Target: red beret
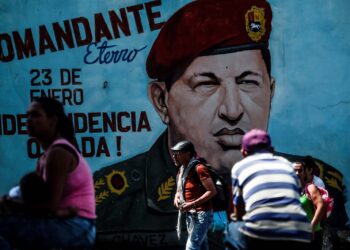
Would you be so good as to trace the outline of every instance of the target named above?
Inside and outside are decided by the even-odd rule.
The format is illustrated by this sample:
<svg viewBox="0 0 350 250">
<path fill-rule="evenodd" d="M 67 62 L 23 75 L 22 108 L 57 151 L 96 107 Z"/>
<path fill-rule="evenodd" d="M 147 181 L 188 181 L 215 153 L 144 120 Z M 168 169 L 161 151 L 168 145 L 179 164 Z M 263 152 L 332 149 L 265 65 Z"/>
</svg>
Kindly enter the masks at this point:
<svg viewBox="0 0 350 250">
<path fill-rule="evenodd" d="M 147 73 L 150 78 L 164 80 L 171 76 L 174 70 L 190 63 L 197 57 L 201 55 L 228 53 L 240 50 L 267 47 L 271 29 L 272 12 L 269 4 L 264 0 L 197 0 L 186 5 L 177 11 L 163 26 L 151 49 L 147 59 L 146 66 Z"/>
</svg>

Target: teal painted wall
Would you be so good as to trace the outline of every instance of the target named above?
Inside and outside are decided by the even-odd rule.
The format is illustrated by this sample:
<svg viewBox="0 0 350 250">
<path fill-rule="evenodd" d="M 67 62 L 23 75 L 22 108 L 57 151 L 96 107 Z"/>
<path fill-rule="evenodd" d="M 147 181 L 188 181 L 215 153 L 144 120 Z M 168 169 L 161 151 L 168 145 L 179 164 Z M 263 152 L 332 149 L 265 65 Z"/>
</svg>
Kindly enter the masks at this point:
<svg viewBox="0 0 350 250">
<path fill-rule="evenodd" d="M 177 9 L 189 1 L 164 0 L 160 1 L 121 0 L 101 1 L 38 1 L 31 0 L 23 1 L 16 0 L 0 2 L 0 34 L 5 34 L 1 40 L 1 47 L 9 62 L 0 62 L 0 114 L 1 118 L 0 139 L 0 192 L 5 193 L 12 186 L 16 184 L 22 174 L 33 169 L 36 161 L 28 156 L 28 151 L 34 154 L 35 150 L 28 150 L 26 134 L 21 134 L 24 126 L 18 126 L 17 115 L 24 114 L 29 103 L 31 90 L 36 96 L 40 90 L 57 89 L 64 88 L 66 94 L 77 93 L 77 99 L 74 105 L 65 104 L 65 108 L 70 113 L 81 113 L 84 118 L 89 113 L 92 120 L 96 120 L 97 124 L 93 129 L 100 130 L 102 126 L 102 111 L 108 114 L 125 112 L 129 117 L 123 116 L 123 126 L 133 126 L 133 122 L 139 123 L 141 113 L 145 114 L 152 130 L 131 131 L 101 132 L 85 131 L 82 124 L 79 125 L 83 132 L 77 134 L 80 145 L 85 141 L 87 146 L 93 141 L 95 145 L 94 149 L 86 148 L 86 153 L 91 152 L 92 157 L 86 157 L 93 170 L 130 157 L 147 150 L 164 128 L 148 99 L 146 89 L 148 80 L 144 66 L 147 55 L 159 30 L 151 30 L 145 8 L 146 3 L 155 3 L 152 11 L 159 14 L 154 20 L 155 24 L 163 22 Z M 270 44 L 272 56 L 272 73 L 276 80 L 276 91 L 272 103 L 272 109 L 269 128 L 275 146 L 279 151 L 293 154 L 312 155 L 334 166 L 343 173 L 346 185 L 350 187 L 350 157 L 348 144 L 350 137 L 347 128 L 350 122 L 350 88 L 348 76 L 350 61 L 350 22 L 347 16 L 350 5 L 349 0 L 315 0 L 311 1 L 291 0 L 284 1 L 270 0 L 273 11 L 273 29 Z M 108 45 L 114 45 L 113 50 L 131 50 L 143 48 L 131 62 L 122 61 L 106 64 L 83 62 L 89 45 L 78 46 L 75 39 L 73 48 L 65 47 L 60 51 L 55 42 L 52 24 L 57 22 L 62 25 L 65 19 L 70 23 L 80 17 L 88 21 L 94 38 L 94 15 L 101 12 L 110 31 L 112 31 L 107 12 L 120 10 L 138 4 L 144 7 L 139 11 L 143 31 L 137 30 L 135 17 L 131 12 L 127 12 L 131 33 L 128 37 L 121 33 L 120 37 L 108 41 Z M 35 55 L 20 60 L 15 52 L 12 60 L 7 49 L 10 44 L 14 45 L 14 31 L 24 38 L 26 28 L 31 31 L 35 42 Z M 39 30 L 42 25 L 46 27 L 48 34 L 54 41 L 55 52 L 51 51 L 48 44 L 42 44 L 43 50 L 40 55 Z M 76 69 L 76 84 L 61 85 L 62 79 L 60 73 L 66 73 L 63 69 Z M 48 85 L 43 85 L 45 73 L 44 69 L 49 69 L 52 83 Z M 90 58 L 95 58 L 97 52 L 96 47 L 89 47 L 95 49 Z M 106 146 L 98 152 L 97 147 L 99 143 Z M 120 138 L 120 144 L 116 143 L 116 138 Z M 83 97 L 83 101 L 79 100 L 80 93 Z M 350 209 L 347 202 L 348 214 Z M 347 192 L 348 201 L 350 196 Z"/>
</svg>

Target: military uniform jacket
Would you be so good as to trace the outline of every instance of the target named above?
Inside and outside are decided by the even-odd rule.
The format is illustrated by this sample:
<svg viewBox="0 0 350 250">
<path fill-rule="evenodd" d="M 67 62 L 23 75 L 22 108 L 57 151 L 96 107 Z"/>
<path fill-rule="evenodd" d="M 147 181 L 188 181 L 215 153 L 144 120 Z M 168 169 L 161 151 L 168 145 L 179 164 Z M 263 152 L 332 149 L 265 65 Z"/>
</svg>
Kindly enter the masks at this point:
<svg viewBox="0 0 350 250">
<path fill-rule="evenodd" d="M 121 249 L 142 249 L 146 247 L 164 249 L 184 249 L 187 232 L 185 227 L 182 229 L 184 237 L 179 241 L 176 232 L 177 216 L 178 212 L 173 202 L 176 191 L 176 179 L 177 170 L 175 166 L 172 162 L 168 151 L 166 131 L 164 132 L 151 147 L 149 151 L 138 155 L 127 160 L 104 168 L 94 173 L 97 211 L 97 245 L 104 246 L 111 246 Z"/>
</svg>

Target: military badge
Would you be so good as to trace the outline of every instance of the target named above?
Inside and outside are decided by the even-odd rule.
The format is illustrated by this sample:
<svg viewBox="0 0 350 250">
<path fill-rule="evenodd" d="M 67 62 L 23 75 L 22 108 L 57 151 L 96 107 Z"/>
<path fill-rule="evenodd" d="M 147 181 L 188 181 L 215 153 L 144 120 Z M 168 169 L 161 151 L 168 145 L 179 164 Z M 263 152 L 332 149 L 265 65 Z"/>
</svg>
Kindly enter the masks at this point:
<svg viewBox="0 0 350 250">
<path fill-rule="evenodd" d="M 94 184 L 95 191 L 96 195 L 95 197 L 96 205 L 98 205 L 104 201 L 102 200 L 104 200 L 109 197 L 110 192 L 106 190 L 102 190 L 102 192 L 98 192 L 100 189 L 104 187 L 105 183 L 104 178 L 99 178 L 101 179 L 96 180 Z"/>
<path fill-rule="evenodd" d="M 106 176 L 107 182 L 107 184 L 111 192 L 120 195 L 125 191 L 127 187 L 129 187 L 127 180 L 127 179 L 125 176 L 125 171 L 117 171 L 113 170 L 111 173 Z"/>
<path fill-rule="evenodd" d="M 95 199 L 96 205 L 97 205 L 101 204 L 104 200 L 108 198 L 109 194 L 110 194 L 109 191 L 105 190 L 103 190 L 103 191 L 97 194 L 96 193 Z"/>
<path fill-rule="evenodd" d="M 245 17 L 246 30 L 248 34 L 248 35 L 253 41 L 258 42 L 265 33 L 266 29 L 265 28 L 265 15 L 264 10 L 263 8 L 259 8 L 256 6 L 252 6 L 252 8 L 246 12 Z"/>
<path fill-rule="evenodd" d="M 169 177 L 167 181 L 161 184 L 158 188 L 158 197 L 157 201 L 165 200 L 171 198 L 172 198 L 172 191 L 175 185 L 175 180 L 172 176 L 170 177 Z"/>
</svg>

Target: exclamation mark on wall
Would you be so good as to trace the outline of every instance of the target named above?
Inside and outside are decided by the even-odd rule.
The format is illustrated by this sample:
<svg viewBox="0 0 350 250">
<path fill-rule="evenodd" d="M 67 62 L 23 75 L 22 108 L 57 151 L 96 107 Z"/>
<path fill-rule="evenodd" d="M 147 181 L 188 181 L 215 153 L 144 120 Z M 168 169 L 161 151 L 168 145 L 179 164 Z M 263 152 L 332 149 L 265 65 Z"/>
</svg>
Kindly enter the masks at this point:
<svg viewBox="0 0 350 250">
<path fill-rule="evenodd" d="M 122 155 L 121 150 L 121 136 L 116 136 L 116 144 L 117 152 L 117 156 L 121 156 Z"/>
</svg>

